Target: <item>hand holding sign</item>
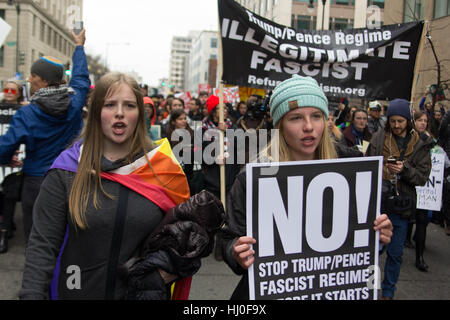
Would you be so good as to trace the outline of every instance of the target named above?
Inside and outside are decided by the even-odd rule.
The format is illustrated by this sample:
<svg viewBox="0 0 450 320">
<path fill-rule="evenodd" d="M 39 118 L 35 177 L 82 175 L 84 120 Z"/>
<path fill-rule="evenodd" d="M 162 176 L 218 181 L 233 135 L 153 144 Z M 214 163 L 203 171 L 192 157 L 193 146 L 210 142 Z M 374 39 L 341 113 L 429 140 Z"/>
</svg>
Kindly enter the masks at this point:
<svg viewBox="0 0 450 320">
<path fill-rule="evenodd" d="M 391 240 L 393 227 L 391 222 L 386 214 L 382 214 L 375 220 L 374 225 L 374 230 L 376 231 L 380 231 L 380 242 L 384 245 L 389 244 Z"/>
<path fill-rule="evenodd" d="M 235 259 L 239 264 L 242 268 L 247 269 L 252 265 L 254 261 L 254 257 L 253 256 L 255 252 L 251 249 L 251 245 L 253 245 L 257 242 L 254 238 L 245 236 L 238 238 L 238 239 L 234 245 L 233 250 Z"/>
<path fill-rule="evenodd" d="M 22 153 L 20 150 L 17 150 L 14 155 L 9 165 L 10 167 L 15 168 L 21 167 L 23 166 L 23 162 L 20 160 L 19 159 L 19 154 Z"/>
</svg>

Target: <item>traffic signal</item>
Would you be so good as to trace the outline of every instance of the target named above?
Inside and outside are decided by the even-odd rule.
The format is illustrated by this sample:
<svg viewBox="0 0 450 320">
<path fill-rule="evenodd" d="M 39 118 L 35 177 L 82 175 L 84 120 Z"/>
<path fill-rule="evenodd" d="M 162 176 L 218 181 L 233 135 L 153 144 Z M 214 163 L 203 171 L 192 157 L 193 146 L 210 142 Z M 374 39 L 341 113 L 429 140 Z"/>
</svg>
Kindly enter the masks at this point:
<svg viewBox="0 0 450 320">
<path fill-rule="evenodd" d="M 19 54 L 19 65 L 25 65 L 25 52 L 21 51 Z"/>
<path fill-rule="evenodd" d="M 166 84 L 167 83 L 163 82 L 160 84 L 164 87 Z"/>
<path fill-rule="evenodd" d="M 71 66 L 69 62 L 65 64 L 65 75 L 70 77 L 71 75 Z"/>
</svg>

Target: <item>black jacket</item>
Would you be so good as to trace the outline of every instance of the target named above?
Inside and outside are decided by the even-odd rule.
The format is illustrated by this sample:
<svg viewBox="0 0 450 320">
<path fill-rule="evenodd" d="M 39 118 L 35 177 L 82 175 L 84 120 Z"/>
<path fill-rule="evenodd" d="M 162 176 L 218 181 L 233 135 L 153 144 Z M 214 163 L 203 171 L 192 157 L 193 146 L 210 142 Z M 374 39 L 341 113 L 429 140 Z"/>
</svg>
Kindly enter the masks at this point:
<svg viewBox="0 0 450 320">
<path fill-rule="evenodd" d="M 159 299 L 164 300 L 169 298 L 168 286 L 160 279 L 158 269 L 162 269 L 170 274 L 176 275 L 179 279 L 191 276 L 197 272 L 201 266 L 200 258 L 207 257 L 212 251 L 214 244 L 214 236 L 222 224 L 225 215 L 223 206 L 219 199 L 205 190 L 188 199 L 185 203 L 180 204 L 168 211 L 158 227 L 145 240 L 140 251 L 140 257 L 131 259 L 123 265 L 120 271 L 127 284 L 127 290 L 126 299 L 133 300 L 152 300 Z"/>
<path fill-rule="evenodd" d="M 447 154 L 447 155 L 450 159 L 450 112 L 446 112 L 441 122 L 439 131 L 438 144 L 444 149 Z"/>
<path fill-rule="evenodd" d="M 431 158 L 430 151 L 434 144 L 433 140 L 425 134 L 419 134 L 419 138 L 414 146 L 412 152 L 404 161 L 404 168 L 400 174 L 400 178 L 397 185 L 399 194 L 406 194 L 410 196 L 414 205 L 409 211 L 402 213 L 403 218 L 409 217 L 415 211 L 416 195 L 416 186 L 422 186 L 427 182 L 431 169 Z M 389 138 L 384 130 L 378 130 L 372 138 L 372 139 L 366 153 L 367 156 L 383 156 L 383 150 L 386 138 Z M 386 171 L 386 159 L 383 160 L 383 171 Z M 412 134 L 417 134 L 414 130 Z M 393 142 L 396 138 L 392 138 Z"/>
</svg>

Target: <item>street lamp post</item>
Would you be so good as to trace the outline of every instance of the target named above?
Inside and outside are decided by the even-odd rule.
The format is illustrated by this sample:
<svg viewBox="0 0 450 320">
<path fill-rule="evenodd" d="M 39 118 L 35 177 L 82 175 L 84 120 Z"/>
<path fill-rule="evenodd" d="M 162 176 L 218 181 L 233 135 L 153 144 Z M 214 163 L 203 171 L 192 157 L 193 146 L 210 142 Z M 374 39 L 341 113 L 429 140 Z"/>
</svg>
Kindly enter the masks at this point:
<svg viewBox="0 0 450 320">
<path fill-rule="evenodd" d="M 327 0 L 321 0 L 322 2 L 322 25 L 321 30 L 324 30 L 325 26 L 325 7 Z M 314 8 L 314 0 L 309 0 L 308 9 L 308 11 L 312 12 Z"/>
<path fill-rule="evenodd" d="M 322 30 L 324 30 L 325 24 L 325 9 L 326 1 L 328 0 L 322 0 Z"/>
</svg>

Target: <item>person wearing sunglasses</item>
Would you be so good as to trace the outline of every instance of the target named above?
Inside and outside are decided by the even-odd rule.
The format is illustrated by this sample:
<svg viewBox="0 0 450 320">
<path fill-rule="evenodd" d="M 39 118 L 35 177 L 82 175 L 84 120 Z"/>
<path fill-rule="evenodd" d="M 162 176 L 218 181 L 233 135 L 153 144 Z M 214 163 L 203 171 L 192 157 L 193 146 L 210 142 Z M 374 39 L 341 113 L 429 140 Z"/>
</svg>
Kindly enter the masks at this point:
<svg viewBox="0 0 450 320">
<path fill-rule="evenodd" d="M 20 192 L 22 174 L 19 172 L 14 172 L 5 177 L 0 178 L 1 189 L 0 196 L 0 213 L 1 217 L 0 222 L 0 254 L 8 252 L 8 239 L 12 239 L 15 230 L 14 219 L 14 215 L 16 203 L 20 200 L 17 196 Z M 3 91 L 3 97 L 0 103 L 0 125 L 8 125 L 16 111 L 24 104 L 23 101 L 22 87 L 20 83 L 14 80 L 8 80 L 4 86 Z M 17 166 L 21 166 L 22 162 L 17 159 Z M 19 154 L 19 150 L 17 150 L 15 154 Z"/>
<path fill-rule="evenodd" d="M 18 82 L 14 80 L 11 80 L 7 81 L 3 89 L 3 97 L 2 104 L 14 105 L 18 105 L 18 106 L 26 104 L 29 104 L 26 102 L 24 102 L 23 90 L 22 85 Z"/>
</svg>

